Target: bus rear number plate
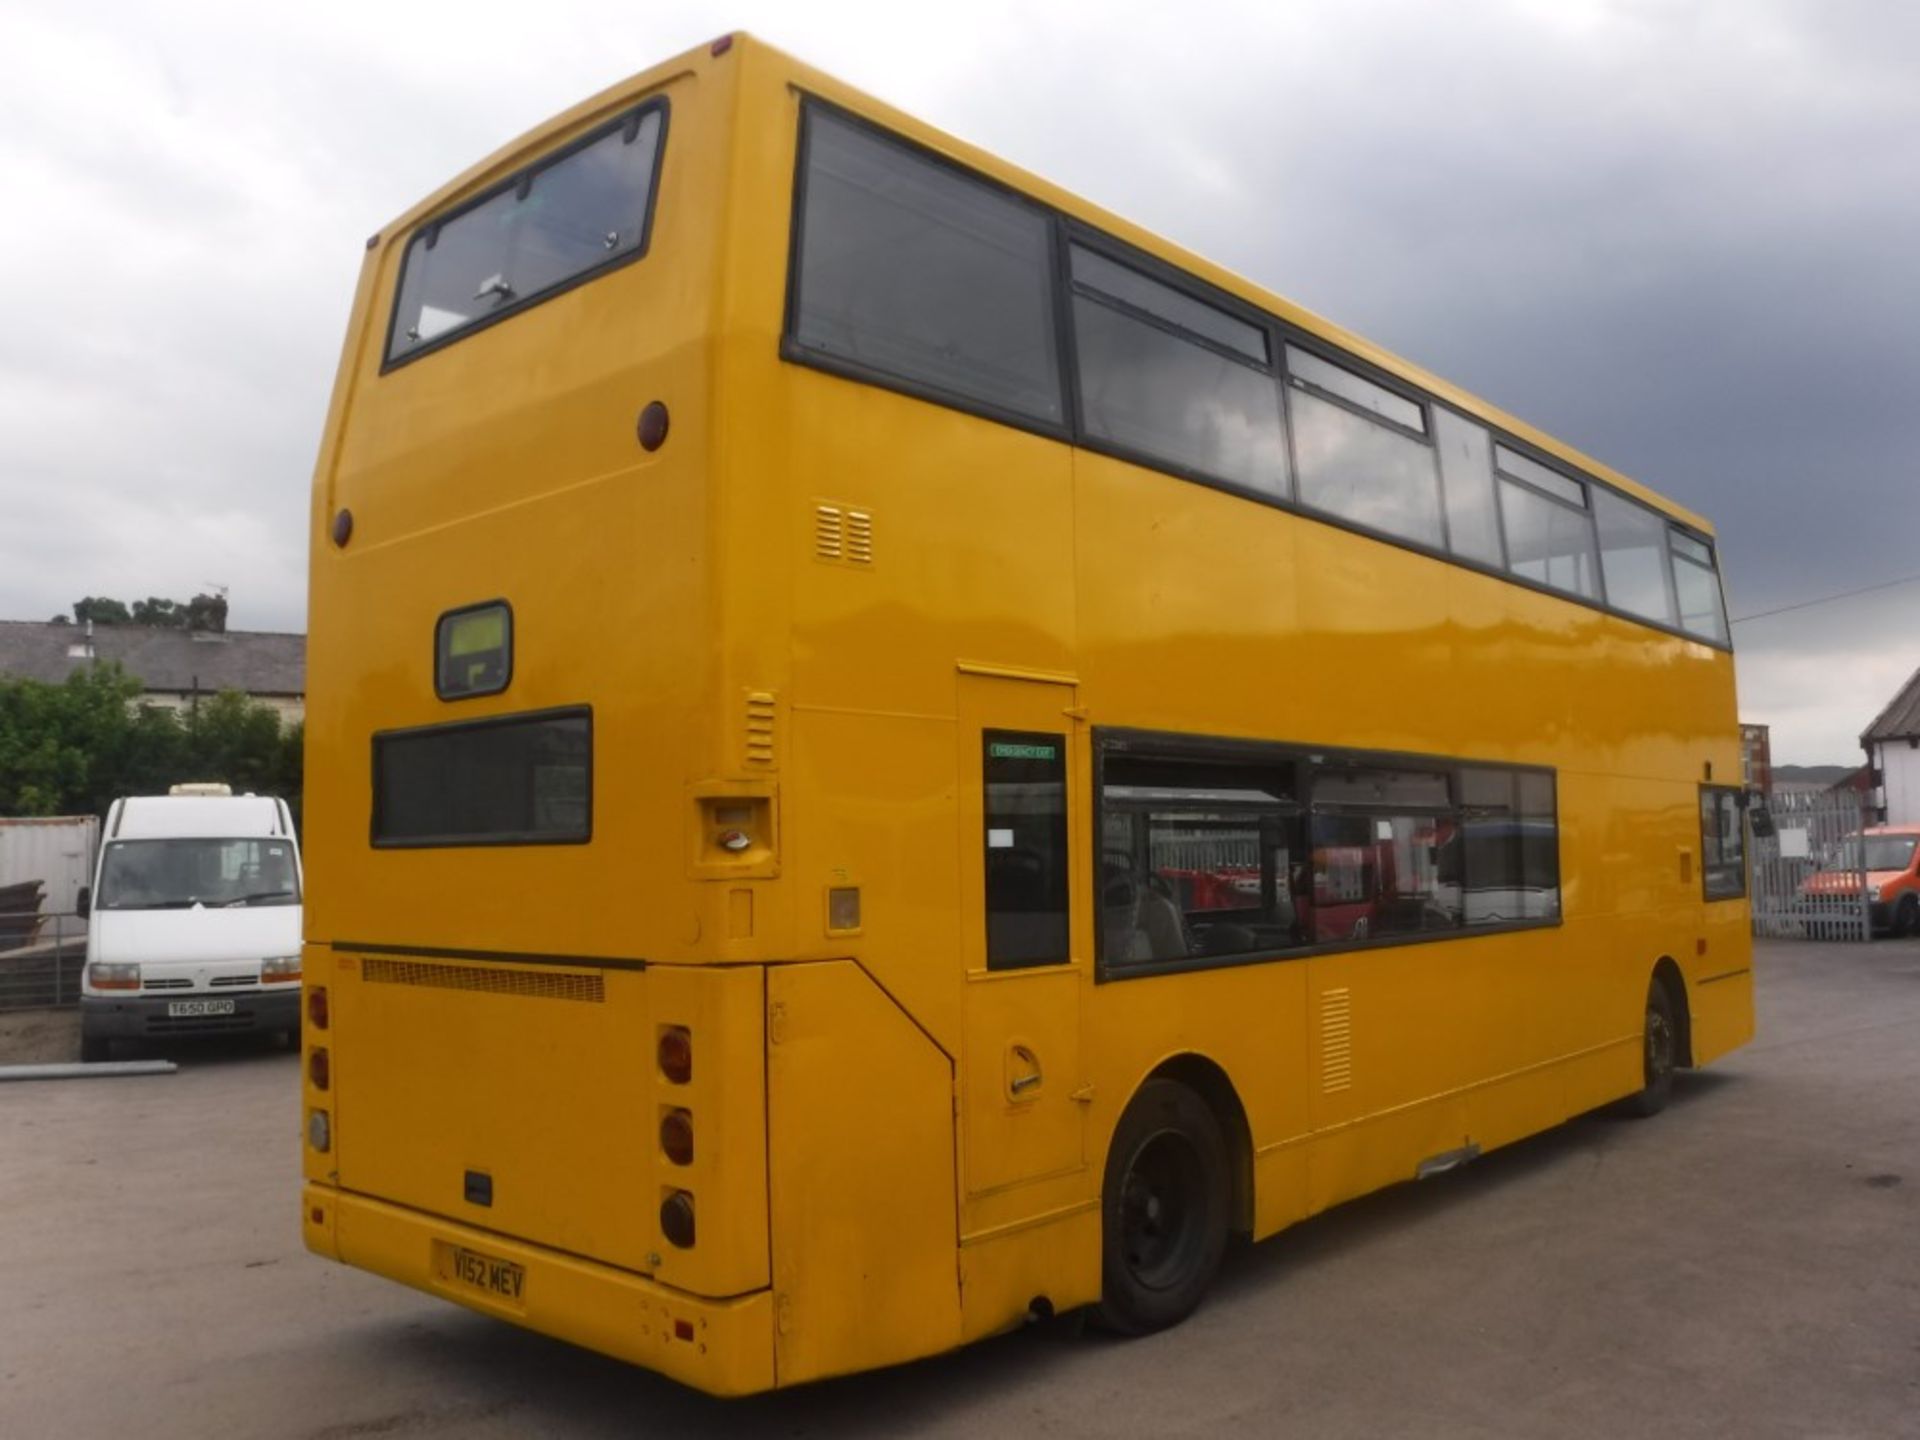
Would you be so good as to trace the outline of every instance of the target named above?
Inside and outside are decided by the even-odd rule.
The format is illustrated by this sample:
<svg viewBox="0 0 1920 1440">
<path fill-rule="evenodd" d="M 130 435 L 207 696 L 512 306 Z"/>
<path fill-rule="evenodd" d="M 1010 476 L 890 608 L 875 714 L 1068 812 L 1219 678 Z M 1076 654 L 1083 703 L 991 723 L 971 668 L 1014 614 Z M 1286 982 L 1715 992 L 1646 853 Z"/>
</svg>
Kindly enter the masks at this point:
<svg viewBox="0 0 1920 1440">
<path fill-rule="evenodd" d="M 487 1256 L 455 1245 L 451 1248 L 450 1265 L 452 1277 L 462 1284 L 491 1296 L 516 1302 L 522 1299 L 525 1270 L 521 1265 Z"/>
</svg>

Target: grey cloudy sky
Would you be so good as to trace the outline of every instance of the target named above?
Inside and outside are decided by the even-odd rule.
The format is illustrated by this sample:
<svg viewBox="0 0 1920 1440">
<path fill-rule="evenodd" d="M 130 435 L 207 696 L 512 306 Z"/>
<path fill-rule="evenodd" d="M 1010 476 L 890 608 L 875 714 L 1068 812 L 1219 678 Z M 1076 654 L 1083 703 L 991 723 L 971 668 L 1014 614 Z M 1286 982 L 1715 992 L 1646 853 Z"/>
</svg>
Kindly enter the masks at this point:
<svg viewBox="0 0 1920 1440">
<path fill-rule="evenodd" d="M 1895 0 L 1342 0 L 1335 3 L 933 6 L 548 0 L 541 5 L 0 2 L 0 154 L 8 315 L 0 340 L 0 618 L 47 617 L 85 593 L 186 596 L 214 582 L 230 586 L 236 627 L 302 627 L 307 485 L 364 237 L 484 153 L 599 87 L 732 27 L 744 28 L 1357 329 L 1712 517 L 1719 529 L 1735 616 L 1920 570 L 1920 459 L 1912 435 L 1920 390 L 1920 8 Z M 1774 723 L 1776 760 L 1854 761 L 1858 731 L 1920 660 L 1920 584 L 1739 627 L 1743 717 Z"/>
</svg>

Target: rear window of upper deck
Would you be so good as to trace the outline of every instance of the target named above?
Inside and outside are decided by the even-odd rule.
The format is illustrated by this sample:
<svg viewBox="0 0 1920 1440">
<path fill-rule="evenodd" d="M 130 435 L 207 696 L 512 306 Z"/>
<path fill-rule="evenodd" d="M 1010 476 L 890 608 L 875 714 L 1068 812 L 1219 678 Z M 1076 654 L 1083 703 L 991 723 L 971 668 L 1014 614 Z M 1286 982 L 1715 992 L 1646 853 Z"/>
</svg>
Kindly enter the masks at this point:
<svg viewBox="0 0 1920 1440">
<path fill-rule="evenodd" d="M 384 359 L 389 367 L 439 347 L 641 255 L 647 247 L 667 116 L 665 101 L 652 101 L 557 153 L 541 159 L 458 209 L 423 223 L 407 243 Z"/>
</svg>

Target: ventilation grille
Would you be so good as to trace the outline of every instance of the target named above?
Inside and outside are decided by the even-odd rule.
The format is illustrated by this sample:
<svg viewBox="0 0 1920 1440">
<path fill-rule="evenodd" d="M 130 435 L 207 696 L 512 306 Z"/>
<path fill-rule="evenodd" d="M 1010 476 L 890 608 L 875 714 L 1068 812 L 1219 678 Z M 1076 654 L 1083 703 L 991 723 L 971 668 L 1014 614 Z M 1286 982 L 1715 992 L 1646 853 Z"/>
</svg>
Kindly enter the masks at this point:
<svg viewBox="0 0 1920 1440">
<path fill-rule="evenodd" d="M 775 758 L 775 725 L 776 703 L 774 694 L 770 692 L 749 692 L 747 698 L 745 729 L 745 753 L 748 764 L 772 765 Z"/>
<path fill-rule="evenodd" d="M 604 979 L 601 975 L 557 970 L 533 971 L 410 961 L 367 956 L 361 971 L 366 982 L 498 993 L 525 997 L 599 1003 L 605 1000 Z"/>
<path fill-rule="evenodd" d="M 1352 1082 L 1352 1023 L 1350 990 L 1344 986 L 1323 992 L 1321 999 L 1322 1023 L 1321 1051 L 1322 1057 L 1322 1087 L 1325 1094 L 1348 1090 Z"/>
<path fill-rule="evenodd" d="M 837 504 L 818 502 L 814 512 L 814 541 L 816 557 L 824 561 L 862 567 L 873 564 L 873 519 L 870 511 Z"/>
</svg>

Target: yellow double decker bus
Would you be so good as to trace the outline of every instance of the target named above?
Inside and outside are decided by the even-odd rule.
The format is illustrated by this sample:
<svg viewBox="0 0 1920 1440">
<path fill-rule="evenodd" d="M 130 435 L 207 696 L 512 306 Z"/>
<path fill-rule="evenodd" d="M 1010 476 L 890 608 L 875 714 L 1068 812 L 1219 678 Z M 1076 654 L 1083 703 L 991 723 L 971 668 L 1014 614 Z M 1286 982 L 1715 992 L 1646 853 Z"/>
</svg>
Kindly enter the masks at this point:
<svg viewBox="0 0 1920 1440">
<path fill-rule="evenodd" d="M 1198 1303 L 1233 1236 L 1264 1237 L 1348 1197 L 1437 1172 L 1610 1101 L 1657 1110 L 1674 1075 L 1748 1040 L 1753 1022 L 1732 659 L 1709 525 L 1591 459 L 1286 301 L 742 36 L 729 36 L 593 98 L 473 168 L 369 241 L 312 493 L 303 1223 L 311 1250 L 719 1393 L 745 1393 L 926 1355 L 1075 1306 L 1128 1333 L 1176 1323 Z"/>
</svg>

